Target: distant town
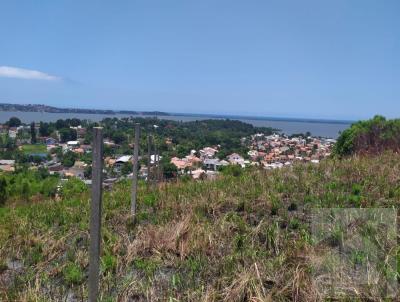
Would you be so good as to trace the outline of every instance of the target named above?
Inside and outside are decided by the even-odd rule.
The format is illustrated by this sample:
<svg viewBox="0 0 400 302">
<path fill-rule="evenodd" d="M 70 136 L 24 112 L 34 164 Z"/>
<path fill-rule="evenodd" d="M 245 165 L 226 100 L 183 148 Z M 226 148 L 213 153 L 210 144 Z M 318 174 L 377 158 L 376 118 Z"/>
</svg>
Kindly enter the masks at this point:
<svg viewBox="0 0 400 302">
<path fill-rule="evenodd" d="M 335 140 L 326 138 L 314 137 L 309 133 L 288 136 L 274 132 L 274 128 L 256 128 L 238 121 L 218 121 L 214 120 L 183 123 L 157 119 L 109 118 L 99 123 L 105 127 L 106 136 L 104 140 L 105 154 L 104 187 L 108 187 L 118 180 L 132 177 L 133 123 L 139 121 L 154 139 L 154 148 L 148 153 L 145 137 L 142 138 L 139 171 L 139 177 L 146 180 L 149 176 L 149 168 L 152 175 L 157 175 L 157 181 L 169 180 L 184 177 L 196 179 L 215 178 L 225 167 L 232 166 L 243 168 L 254 166 L 265 169 L 274 169 L 290 166 L 297 162 L 308 162 L 315 164 L 330 156 Z M 23 124 L 16 116 L 0 126 L 1 147 L 0 170 L 4 173 L 15 173 L 21 169 L 36 170 L 45 170 L 51 175 L 59 177 L 61 184 L 70 178 L 77 178 L 90 187 L 91 181 L 91 129 L 95 124 L 77 119 L 61 120 L 54 123 L 39 123 Z M 209 142 L 201 142 L 202 133 L 201 126 L 211 133 Z M 184 131 L 190 132 L 193 136 L 188 138 Z M 214 132 L 221 138 L 213 137 Z"/>
</svg>

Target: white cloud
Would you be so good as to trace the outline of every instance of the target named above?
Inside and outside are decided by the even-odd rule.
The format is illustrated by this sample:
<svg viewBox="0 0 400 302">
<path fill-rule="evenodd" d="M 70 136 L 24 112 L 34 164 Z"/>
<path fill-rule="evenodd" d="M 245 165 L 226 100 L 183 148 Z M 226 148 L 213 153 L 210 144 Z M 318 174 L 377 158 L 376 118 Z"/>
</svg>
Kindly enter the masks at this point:
<svg viewBox="0 0 400 302">
<path fill-rule="evenodd" d="M 0 77 L 16 78 L 21 79 L 42 80 L 50 81 L 54 81 L 61 80 L 61 78 L 56 76 L 50 75 L 39 71 L 20 68 L 7 66 L 0 66 Z"/>
</svg>

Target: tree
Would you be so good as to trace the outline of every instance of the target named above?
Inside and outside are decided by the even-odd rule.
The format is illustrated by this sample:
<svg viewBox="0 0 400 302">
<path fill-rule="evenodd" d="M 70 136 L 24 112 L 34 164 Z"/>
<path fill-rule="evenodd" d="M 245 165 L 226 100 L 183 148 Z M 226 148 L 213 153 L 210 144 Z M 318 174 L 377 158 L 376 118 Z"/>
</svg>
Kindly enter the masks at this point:
<svg viewBox="0 0 400 302">
<path fill-rule="evenodd" d="M 21 120 L 19 118 L 15 117 L 11 117 L 7 123 L 6 124 L 10 127 L 17 127 L 21 125 Z"/>
<path fill-rule="evenodd" d="M 54 127 L 55 126 L 51 127 L 49 123 L 41 122 L 40 123 L 39 132 L 40 136 L 45 137 L 46 137 L 50 136 L 53 131 Z"/>
<path fill-rule="evenodd" d="M 89 165 L 85 167 L 84 172 L 84 177 L 88 179 L 92 177 L 92 167 L 93 166 Z"/>
<path fill-rule="evenodd" d="M 70 197 L 83 192 L 87 190 L 87 187 L 84 182 L 77 178 L 73 177 L 63 184 L 61 191 L 61 195 L 64 197 Z"/>
<path fill-rule="evenodd" d="M 131 173 L 132 173 L 133 169 L 133 167 L 132 162 L 127 162 L 123 164 L 121 170 L 121 174 L 123 175 L 127 175 Z"/>
<path fill-rule="evenodd" d="M 33 121 L 30 126 L 31 138 L 31 142 L 32 144 L 36 144 L 37 141 L 36 136 L 36 131 L 35 124 Z"/>
<path fill-rule="evenodd" d="M 77 136 L 77 133 L 75 129 L 67 128 L 61 128 L 63 129 L 59 130 L 60 136 L 61 141 L 64 142 L 70 141 L 72 140 L 76 140 Z"/>
<path fill-rule="evenodd" d="M 56 129 L 60 130 L 60 129 L 64 128 L 68 128 L 69 126 L 67 122 L 64 120 L 60 119 L 56 121 L 55 125 Z"/>
<path fill-rule="evenodd" d="M 126 138 L 125 134 L 121 131 L 117 131 L 117 132 L 112 133 L 111 138 L 116 144 L 120 144 L 124 142 L 126 139 Z"/>
<path fill-rule="evenodd" d="M 76 161 L 77 157 L 76 153 L 72 152 L 73 151 L 69 151 L 64 154 L 62 159 L 61 161 L 63 165 L 63 166 L 68 167 L 72 167 L 75 163 L 75 159 Z"/>
<path fill-rule="evenodd" d="M 177 172 L 177 167 L 173 164 L 169 162 L 166 162 L 162 164 L 164 177 L 167 179 L 170 179 L 176 177 L 178 170 Z"/>
</svg>

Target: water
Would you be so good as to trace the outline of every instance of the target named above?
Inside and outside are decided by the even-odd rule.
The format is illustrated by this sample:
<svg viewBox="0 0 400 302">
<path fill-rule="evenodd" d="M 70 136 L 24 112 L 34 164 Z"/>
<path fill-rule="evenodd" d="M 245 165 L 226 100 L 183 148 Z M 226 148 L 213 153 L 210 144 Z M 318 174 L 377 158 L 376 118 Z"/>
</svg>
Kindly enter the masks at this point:
<svg viewBox="0 0 400 302">
<path fill-rule="evenodd" d="M 260 127 L 269 127 L 281 129 L 283 133 L 287 134 L 311 132 L 315 136 L 337 138 L 339 132 L 349 127 L 350 123 L 340 123 L 323 121 L 317 122 L 302 121 L 296 120 L 270 120 L 266 118 L 264 119 L 254 119 L 243 117 L 228 117 L 232 119 L 236 119 Z M 22 112 L 0 111 L 0 124 L 8 121 L 10 117 L 18 117 L 23 123 L 38 122 L 53 122 L 59 119 L 76 118 L 81 119 L 85 119 L 93 121 L 99 121 L 106 117 L 128 117 L 133 115 L 121 114 L 108 115 L 102 114 L 91 114 L 69 113 L 57 113 L 35 112 Z M 167 116 L 159 116 L 160 119 L 165 119 L 177 121 L 190 121 L 207 119 L 212 118 L 221 118 L 217 117 L 203 115 L 201 116 L 169 115 Z M 147 116 L 141 115 L 137 117 L 149 117 Z"/>
</svg>

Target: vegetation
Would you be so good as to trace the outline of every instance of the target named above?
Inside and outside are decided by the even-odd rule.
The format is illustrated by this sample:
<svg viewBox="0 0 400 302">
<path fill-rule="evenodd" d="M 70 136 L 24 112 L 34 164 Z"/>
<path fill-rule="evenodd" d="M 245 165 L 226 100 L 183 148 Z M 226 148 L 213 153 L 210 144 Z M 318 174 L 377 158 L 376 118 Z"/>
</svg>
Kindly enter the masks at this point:
<svg viewBox="0 0 400 302">
<path fill-rule="evenodd" d="M 21 120 L 19 118 L 15 117 L 11 117 L 7 123 L 5 124 L 8 125 L 10 127 L 17 127 L 21 125 Z"/>
<path fill-rule="evenodd" d="M 320 260 L 320 251 L 339 242 L 335 237 L 323 246 L 314 244 L 310 226 L 312 208 L 336 207 L 343 208 L 398 207 L 400 200 L 400 155 L 389 152 L 381 155 L 325 160 L 318 165 L 300 164 L 278 170 L 266 171 L 253 168 L 238 171 L 234 168 L 225 169 L 222 176 L 214 181 L 182 182 L 162 184 L 153 191 L 147 191 L 143 183 L 139 186 L 137 222 L 134 226 L 129 223 L 130 201 L 129 181 L 123 181 L 104 194 L 101 269 L 101 301 L 318 301 L 323 299 L 315 275 L 314 263 Z M 71 190 L 67 190 L 60 201 L 44 201 L 0 208 L 0 261 L 2 265 L 0 301 L 61 301 L 73 297 L 79 301 L 87 299 L 89 193 L 71 180 Z M 349 283 L 338 291 L 340 300 L 381 300 L 382 288 Z M 356 251 L 352 258 L 355 264 L 366 261 L 365 254 Z M 387 275 L 397 277 L 399 273 L 382 264 L 381 269 Z M 18 269 L 6 268 L 9 261 L 22 263 Z"/>
<path fill-rule="evenodd" d="M 385 150 L 392 150 L 396 152 L 400 151 L 400 119 L 387 120 L 381 116 L 376 116 L 372 119 L 358 122 L 352 125 L 352 126 L 341 133 L 334 150 L 335 154 L 341 156 L 356 154 L 378 154 Z"/>
<path fill-rule="evenodd" d="M 24 145 L 21 147 L 23 153 L 28 155 L 31 154 L 45 154 L 47 153 L 47 149 L 45 145 L 41 144 L 32 144 L 30 145 Z"/>
<path fill-rule="evenodd" d="M 121 119 L 113 118 L 106 118 L 100 122 L 104 129 L 104 136 L 110 138 L 116 142 L 120 147 L 114 150 L 105 150 L 106 155 L 112 155 L 112 153 L 123 154 L 130 154 L 132 151 L 128 144 L 133 142 L 133 131 L 135 123 L 140 122 L 142 135 L 141 146 L 141 150 L 147 150 L 147 143 L 146 136 L 151 133 L 154 137 L 162 156 L 169 159 L 174 156 L 183 157 L 189 154 L 192 149 L 198 150 L 206 146 L 215 146 L 220 145 L 225 154 L 236 152 L 242 155 L 246 155 L 248 150 L 244 148 L 240 138 L 259 132 L 263 132 L 270 135 L 275 129 L 263 127 L 256 127 L 239 121 L 231 120 L 206 120 L 186 122 L 180 122 L 169 120 L 162 120 L 154 118 L 125 118 Z M 87 141 L 90 141 L 91 131 L 87 131 Z M 154 129 L 154 125 L 159 126 Z"/>
<path fill-rule="evenodd" d="M 52 176 L 48 174 L 47 170 L 43 169 L 37 170 L 22 170 L 17 173 L 7 173 L 0 175 L 0 206 L 6 202 L 7 200 L 12 203 L 13 202 L 27 201 L 31 199 L 38 200 L 42 200 L 43 198 L 54 197 L 59 183 L 59 178 L 56 176 Z"/>
</svg>

